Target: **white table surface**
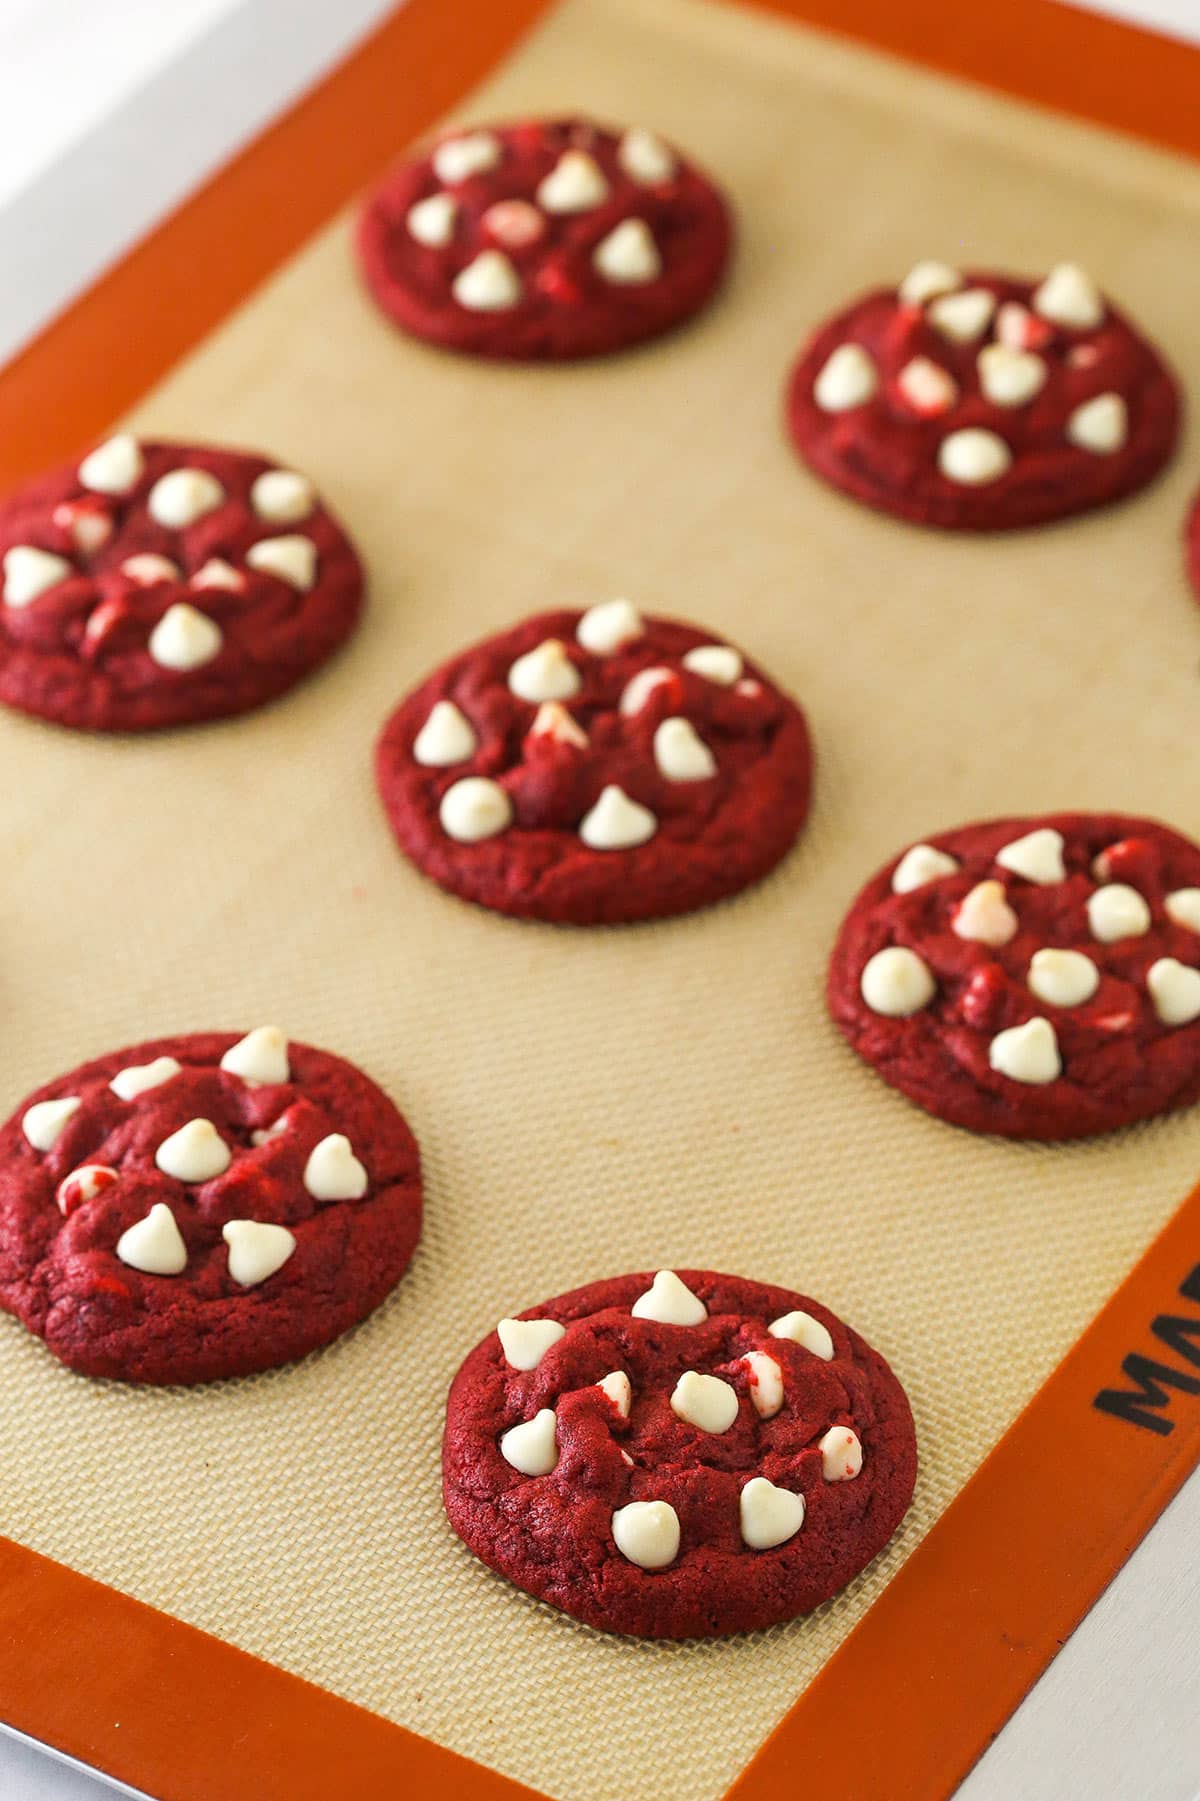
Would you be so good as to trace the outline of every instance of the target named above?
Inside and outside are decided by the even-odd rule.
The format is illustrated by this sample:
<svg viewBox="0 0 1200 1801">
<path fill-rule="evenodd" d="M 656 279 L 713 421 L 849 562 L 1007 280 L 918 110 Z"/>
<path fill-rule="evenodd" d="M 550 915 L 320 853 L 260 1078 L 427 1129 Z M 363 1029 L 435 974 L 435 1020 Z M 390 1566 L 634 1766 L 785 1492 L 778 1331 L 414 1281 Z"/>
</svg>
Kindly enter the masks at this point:
<svg viewBox="0 0 1200 1801">
<path fill-rule="evenodd" d="M 140 0 L 0 0 L 0 345 L 2 362 L 207 173 L 309 86 L 391 8 L 391 0 Z M 1195 1801 L 1200 1797 L 1200 1478 L 1197 1471 L 960 1789 L 959 1801 Z M 5 1801 L 101 1801 L 123 1791 L 0 1730 L 0 1796 Z M 1092 8 L 1200 42 L 1200 0 L 1089 0 Z M 287 1795 L 286 1773 L 281 1772 L 278 1801 Z"/>
</svg>

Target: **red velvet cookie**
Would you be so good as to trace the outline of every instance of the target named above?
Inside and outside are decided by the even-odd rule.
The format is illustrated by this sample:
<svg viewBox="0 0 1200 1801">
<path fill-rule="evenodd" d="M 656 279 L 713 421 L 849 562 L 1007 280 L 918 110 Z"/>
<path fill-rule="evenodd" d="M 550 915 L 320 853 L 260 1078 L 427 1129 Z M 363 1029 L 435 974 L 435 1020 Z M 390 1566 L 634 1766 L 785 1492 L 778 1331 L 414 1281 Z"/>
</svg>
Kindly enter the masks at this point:
<svg viewBox="0 0 1200 1801">
<path fill-rule="evenodd" d="M 655 1638 L 717 1636 L 762 1628 L 812 1610 L 847 1584 L 886 1545 L 909 1506 L 916 1474 L 915 1430 L 906 1396 L 883 1358 L 824 1307 L 790 1291 L 735 1277 L 687 1270 L 621 1277 L 577 1289 L 520 1318 L 504 1320 L 466 1359 L 450 1390 L 443 1448 L 444 1500 L 451 1524 L 474 1553 L 518 1586 L 600 1629 Z"/>
<path fill-rule="evenodd" d="M 544 613 L 477 645 L 441 668 L 405 700 L 386 725 L 377 750 L 378 784 L 396 836 L 418 867 L 449 891 L 506 914 L 563 923 L 614 923 L 680 914 L 727 897 L 765 875 L 789 850 L 807 815 L 811 773 L 810 741 L 801 711 L 736 650 L 689 625 L 641 615 L 625 600 L 579 612 Z"/>
<path fill-rule="evenodd" d="M 368 203 L 359 226 L 359 250 L 368 285 L 381 308 L 410 333 L 437 345 L 492 358 L 562 360 L 611 352 L 663 333 L 695 313 L 708 301 L 722 278 L 730 250 L 731 228 L 727 206 L 708 178 L 652 133 L 641 128 L 616 133 L 579 118 L 488 128 L 457 128 L 419 156 L 396 169 Z"/>
<path fill-rule="evenodd" d="M 787 406 L 791 434 L 803 458 L 832 485 L 873 507 L 925 525 L 981 531 L 1027 527 L 1104 505 L 1147 485 L 1172 455 L 1179 430 L 1180 400 L 1175 381 L 1154 348 L 1104 299 L 1081 268 L 1064 263 L 1039 282 L 921 262 L 896 289 L 876 289 L 822 328 L 804 350 L 790 378 Z"/>
<path fill-rule="evenodd" d="M 188 1384 L 269 1369 L 325 1345 L 371 1312 L 396 1284 L 410 1261 L 421 1227 L 421 1187 L 417 1146 L 404 1120 L 380 1089 L 352 1065 L 325 1052 L 289 1041 L 273 1027 L 247 1034 L 199 1034 L 147 1043 L 103 1056 L 34 1092 L 0 1130 L 0 1300 L 65 1363 L 86 1374 L 150 1383 Z"/>
<path fill-rule="evenodd" d="M 850 909 L 833 953 L 827 984 L 831 1014 L 855 1050 L 895 1087 L 937 1117 L 975 1130 L 1045 1140 L 1080 1138 L 1190 1104 L 1200 1098 L 1200 848 L 1160 824 L 1119 814 L 1065 814 L 969 825 L 914 846 L 871 880 Z"/>
<path fill-rule="evenodd" d="M 0 504 L 0 702 L 61 724 L 100 731 L 143 731 L 240 713 L 280 695 L 332 654 L 356 623 L 362 601 L 362 567 L 346 535 L 303 476 L 242 452 L 137 440 L 124 433 L 99 446 L 78 464 L 41 476 Z"/>
</svg>

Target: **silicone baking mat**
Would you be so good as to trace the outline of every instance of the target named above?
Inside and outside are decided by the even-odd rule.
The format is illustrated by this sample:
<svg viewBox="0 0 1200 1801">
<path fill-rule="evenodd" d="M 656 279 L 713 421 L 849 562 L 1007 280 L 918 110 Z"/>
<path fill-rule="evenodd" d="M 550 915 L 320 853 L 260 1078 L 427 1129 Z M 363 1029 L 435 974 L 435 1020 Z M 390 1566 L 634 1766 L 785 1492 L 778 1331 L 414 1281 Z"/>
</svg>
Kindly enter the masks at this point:
<svg viewBox="0 0 1200 1801">
<path fill-rule="evenodd" d="M 866 876 L 907 841 L 974 817 L 1075 806 L 1143 811 L 1200 834 L 1200 767 L 1192 757 L 1200 626 L 1181 572 L 1179 529 L 1194 468 L 1194 439 L 1153 492 L 1107 515 L 1036 534 L 976 542 L 906 529 L 838 500 L 796 465 L 780 433 L 780 382 L 801 337 L 845 298 L 925 256 L 1036 272 L 1067 254 L 1089 266 L 1163 345 L 1190 390 L 1200 384 L 1190 267 L 1200 214 L 1195 166 L 749 13 L 687 0 L 566 0 L 462 111 L 473 120 L 575 108 L 654 124 L 722 178 L 743 234 L 728 291 L 694 328 L 641 354 L 565 370 L 487 367 L 438 356 L 395 335 L 359 291 L 347 212 L 313 241 L 135 409 L 134 429 L 265 448 L 311 473 L 361 544 L 372 584 L 365 626 L 335 664 L 281 705 L 231 724 L 143 741 L 88 740 L 7 715 L 0 722 L 11 878 L 0 900 L 5 1010 L 0 1089 L 7 1107 L 36 1082 L 108 1048 L 158 1033 L 271 1021 L 360 1062 L 401 1104 L 422 1141 L 428 1181 L 426 1234 L 409 1276 L 371 1322 L 299 1368 L 196 1391 L 140 1391 L 70 1376 L 10 1319 L 0 1320 L 0 1508 L 8 1536 L 563 1801 L 652 1792 L 715 1801 L 870 1606 L 1191 1187 L 1200 1161 L 1197 1119 L 1185 1116 L 1086 1145 L 1044 1148 L 971 1138 L 914 1111 L 856 1062 L 824 1018 L 823 966 L 842 911 Z M 890 1356 L 915 1405 L 923 1467 L 912 1512 L 888 1553 L 814 1617 L 737 1642 L 659 1646 L 591 1634 L 507 1587 L 462 1550 L 440 1512 L 438 1453 L 444 1392 L 460 1358 L 499 1317 L 595 1276 L 667 1263 L 736 1270 L 820 1295 Z M 598 932 L 523 927 L 459 905 L 420 879 L 395 852 L 372 790 L 371 744 L 392 703 L 444 655 L 528 611 L 622 594 L 730 635 L 805 703 L 819 749 L 815 811 L 799 848 L 771 881 L 730 905 L 672 924 Z"/>
</svg>

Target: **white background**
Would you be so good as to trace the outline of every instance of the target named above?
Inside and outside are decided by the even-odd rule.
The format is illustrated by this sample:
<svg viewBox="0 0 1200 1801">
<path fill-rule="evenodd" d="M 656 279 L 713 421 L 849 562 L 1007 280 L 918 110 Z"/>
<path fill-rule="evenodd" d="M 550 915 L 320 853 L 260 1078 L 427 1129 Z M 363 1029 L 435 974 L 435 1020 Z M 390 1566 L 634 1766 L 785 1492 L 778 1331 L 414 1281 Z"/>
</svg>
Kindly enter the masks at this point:
<svg viewBox="0 0 1200 1801">
<path fill-rule="evenodd" d="M 261 129 L 393 8 L 394 0 L 0 0 L 0 361 L 4 360 L 211 170 Z"/>
<path fill-rule="evenodd" d="M 294 99 L 391 9 L 391 0 L 58 0 L 0 0 L 0 362 L 10 355 L 210 171 Z M 963 1786 L 959 1801 L 1194 1801 L 1200 1794 L 1200 1472 L 1173 1504 Z M 5 1801 L 100 1801 L 114 1789 L 0 1733 L 0 1796 Z M 1092 0 L 1092 8 L 1200 42 L 1200 0 Z"/>
</svg>

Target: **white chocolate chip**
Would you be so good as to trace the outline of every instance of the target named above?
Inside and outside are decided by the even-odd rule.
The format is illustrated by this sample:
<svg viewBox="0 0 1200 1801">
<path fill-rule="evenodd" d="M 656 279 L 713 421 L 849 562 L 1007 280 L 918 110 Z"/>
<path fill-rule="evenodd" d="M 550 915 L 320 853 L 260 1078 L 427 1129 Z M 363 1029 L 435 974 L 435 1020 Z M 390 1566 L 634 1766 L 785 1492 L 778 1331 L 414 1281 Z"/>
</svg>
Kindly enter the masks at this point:
<svg viewBox="0 0 1200 1801">
<path fill-rule="evenodd" d="M 314 509 L 315 493 L 311 482 L 300 473 L 288 469 L 276 468 L 262 472 L 251 485 L 250 498 L 253 510 L 263 520 L 277 524 L 294 524 L 308 517 Z"/>
<path fill-rule="evenodd" d="M 1115 392 L 1108 392 L 1095 397 L 1073 410 L 1067 421 L 1066 434 L 1071 443 L 1094 454 L 1108 455 L 1122 448 L 1128 437 L 1128 414 L 1125 400 Z"/>
<path fill-rule="evenodd" d="M 178 582 L 182 580 L 182 572 L 177 564 L 170 559 L 156 553 L 138 553 L 124 560 L 120 566 L 121 573 L 141 586 L 152 586 L 161 582 Z"/>
<path fill-rule="evenodd" d="M 957 344 L 964 344 L 981 336 L 991 321 L 996 305 L 996 298 L 988 289 L 972 288 L 935 298 L 927 309 L 927 317 L 936 330 L 944 337 Z"/>
<path fill-rule="evenodd" d="M 684 1326 L 695 1326 L 707 1318 L 707 1307 L 671 1270 L 661 1270 L 656 1273 L 650 1288 L 634 1301 L 631 1311 L 633 1317 Z"/>
<path fill-rule="evenodd" d="M 742 675 L 744 664 L 740 653 L 731 646 L 714 644 L 697 647 L 687 652 L 682 659 L 682 667 L 719 686 L 732 686 Z"/>
<path fill-rule="evenodd" d="M 1141 893 L 1126 884 L 1114 883 L 1098 887 L 1087 900 L 1087 913 L 1091 934 L 1098 942 L 1109 943 L 1126 938 L 1145 935 L 1151 928 L 1151 911 Z"/>
<path fill-rule="evenodd" d="M 1200 1017 L 1200 971 L 1170 956 L 1155 961 L 1147 971 L 1147 987 L 1158 1018 L 1165 1026 L 1174 1027 L 1189 1023 Z"/>
<path fill-rule="evenodd" d="M 892 892 L 900 894 L 911 892 L 931 882 L 957 872 L 960 866 L 957 860 L 948 854 L 924 843 L 920 843 L 910 848 L 900 860 L 893 873 L 891 882 Z"/>
<path fill-rule="evenodd" d="M 439 809 L 439 820 L 444 831 L 457 842 L 470 844 L 492 837 L 504 831 L 512 823 L 513 815 L 512 803 L 505 789 L 489 778 L 466 777 L 451 785 L 442 797 Z"/>
<path fill-rule="evenodd" d="M 522 289 L 520 279 L 510 259 L 500 250 L 488 249 L 481 252 L 457 274 L 452 283 L 452 292 L 457 302 L 467 310 L 489 312 L 509 310 L 520 302 Z"/>
<path fill-rule="evenodd" d="M 837 1482 L 851 1480 L 857 1477 L 862 1468 L 863 1456 L 861 1443 L 856 1433 L 847 1427 L 840 1426 L 830 1428 L 817 1443 L 821 1453 L 824 1481 Z"/>
<path fill-rule="evenodd" d="M 482 217 L 482 226 L 494 240 L 508 248 L 523 248 L 537 242 L 545 233 L 547 227 L 545 218 L 535 205 L 520 199 L 509 199 L 496 202 L 487 208 Z"/>
<path fill-rule="evenodd" d="M 1161 956 L 1146 972 L 1146 984 L 1162 1025 L 1191 1025 L 1192 1019 L 1200 1019 L 1200 970 L 1179 962 L 1177 956 Z"/>
<path fill-rule="evenodd" d="M 839 346 L 833 351 L 819 372 L 814 383 L 813 394 L 817 405 L 825 412 L 836 413 L 865 404 L 874 396 L 878 387 L 878 373 L 873 359 L 860 345 L 848 343 Z"/>
<path fill-rule="evenodd" d="M 975 486 L 984 485 L 998 479 L 1008 471 L 1012 462 L 1012 453 L 1004 439 L 992 431 L 971 427 L 951 433 L 941 443 L 938 454 L 938 468 L 946 478 L 961 485 Z"/>
<path fill-rule="evenodd" d="M 1200 887 L 1191 887 L 1174 891 L 1166 896 L 1164 905 L 1168 917 L 1175 923 L 1200 934 Z"/>
<path fill-rule="evenodd" d="M 413 744 L 413 758 L 424 767 L 447 767 L 469 760 L 478 750 L 478 737 L 470 723 L 454 702 L 441 700 L 435 703 Z"/>
<path fill-rule="evenodd" d="M 739 1521 L 743 1542 L 753 1550 L 766 1550 L 790 1540 L 802 1527 L 805 1515 L 805 1500 L 803 1495 L 772 1484 L 766 1477 L 752 1477 L 742 1488 L 739 1499 Z"/>
<path fill-rule="evenodd" d="M 1020 928 L 1017 915 L 1008 903 L 1003 886 L 998 880 L 987 880 L 974 886 L 957 906 L 952 921 L 952 930 L 961 939 L 999 946 L 1010 942 Z"/>
<path fill-rule="evenodd" d="M 319 1202 L 360 1200 L 366 1192 L 369 1180 L 367 1170 L 354 1153 L 348 1136 L 334 1133 L 326 1136 L 318 1142 L 308 1157 L 303 1174 L 304 1188 Z"/>
<path fill-rule="evenodd" d="M 590 607 L 579 620 L 576 632 L 577 642 L 594 655 L 611 655 L 628 643 L 641 638 L 645 632 L 644 620 L 636 608 L 627 599 L 617 599 Z"/>
<path fill-rule="evenodd" d="M 1114 844 L 1099 852 L 1092 860 L 1090 867 L 1090 872 L 1096 882 L 1101 884 L 1106 883 L 1112 878 L 1112 852 L 1122 848 L 1120 844 Z"/>
<path fill-rule="evenodd" d="M 612 1516 L 612 1532 L 618 1550 L 627 1560 L 644 1569 L 659 1569 L 668 1566 L 678 1554 L 680 1542 L 680 1528 L 677 1514 L 669 1503 L 662 1501 L 635 1501 L 615 1511 Z"/>
<path fill-rule="evenodd" d="M 928 966 L 916 953 L 905 947 L 893 946 L 881 950 L 871 957 L 864 967 L 860 981 L 862 997 L 871 1010 L 886 1017 L 902 1018 L 910 1016 L 928 1005 L 936 991 L 936 982 Z"/>
<path fill-rule="evenodd" d="M 1051 827 L 1037 829 L 1005 845 L 996 853 L 995 860 L 999 865 L 1031 882 L 1041 885 L 1051 885 L 1065 880 L 1066 872 L 1063 856 L 1064 840 L 1062 834 Z"/>
<path fill-rule="evenodd" d="M 78 475 L 83 485 L 92 491 L 112 495 L 126 494 L 135 486 L 143 473 L 144 463 L 140 447 L 136 439 L 130 434 L 120 433 L 100 445 L 84 458 L 79 466 Z"/>
<path fill-rule="evenodd" d="M 216 509 L 225 498 L 225 490 L 217 478 L 208 471 L 181 466 L 160 478 L 151 489 L 148 499 L 149 512 L 155 521 L 165 527 L 176 530 L 186 529 Z"/>
<path fill-rule="evenodd" d="M 57 1187 L 56 1200 L 60 1213 L 66 1217 L 120 1179 L 118 1170 L 108 1165 L 88 1163 L 80 1166 L 69 1174 Z"/>
<path fill-rule="evenodd" d="M 253 1085 L 272 1085 L 290 1082 L 291 1076 L 288 1057 L 288 1039 L 278 1027 L 264 1026 L 253 1030 L 228 1049 L 220 1060 L 220 1067 Z"/>
<path fill-rule="evenodd" d="M 1018 349 L 1031 349 L 1046 344 L 1053 335 L 1051 327 L 1019 302 L 1007 301 L 998 308 L 993 332 L 998 343 L 1008 347 Z"/>
<path fill-rule="evenodd" d="M 629 1376 L 623 1371 L 614 1371 L 602 1378 L 597 1384 L 616 1408 L 621 1417 L 628 1419 L 630 1415 L 632 1402 L 632 1390 Z"/>
<path fill-rule="evenodd" d="M 539 205 L 547 212 L 553 214 L 571 214 L 591 210 L 603 203 L 609 192 L 608 183 L 593 157 L 580 149 L 568 149 L 562 153 L 555 167 L 539 184 L 536 195 Z"/>
<path fill-rule="evenodd" d="M 831 1335 L 826 1327 L 807 1312 L 797 1309 L 790 1312 L 772 1322 L 767 1329 L 771 1336 L 795 1342 L 823 1360 L 830 1361 L 834 1356 L 834 1347 Z"/>
<path fill-rule="evenodd" d="M 539 707 L 530 730 L 530 735 L 538 737 L 549 737 L 559 743 L 569 744 L 577 748 L 585 748 L 589 742 L 588 735 L 563 705 L 558 702 L 544 702 Z"/>
<path fill-rule="evenodd" d="M 632 127 L 625 132 L 618 145 L 617 158 L 620 167 L 631 180 L 643 185 L 655 185 L 671 180 L 677 168 L 677 159 L 668 146 L 653 132 L 643 127 Z"/>
<path fill-rule="evenodd" d="M 1089 957 L 1077 951 L 1045 948 L 1036 952 L 1030 962 L 1027 980 L 1030 990 L 1040 999 L 1048 1004 L 1061 1007 L 1073 1007 L 1083 1004 L 1093 996 L 1099 987 L 1100 977 L 1097 967 Z"/>
<path fill-rule="evenodd" d="M 500 1321 L 497 1330 L 505 1360 L 513 1368 L 523 1371 L 530 1371 L 538 1367 L 547 1351 L 565 1335 L 566 1327 L 556 1321 L 548 1319 L 523 1320 L 507 1318 Z"/>
<path fill-rule="evenodd" d="M 232 1153 L 209 1119 L 195 1118 L 181 1127 L 158 1146 L 155 1157 L 156 1166 L 169 1176 L 188 1184 L 201 1184 L 223 1174 L 231 1165 Z"/>
<path fill-rule="evenodd" d="M 896 379 L 898 388 L 906 401 L 915 411 L 924 416 L 937 416 L 949 410 L 958 399 L 958 386 L 951 374 L 929 358 L 919 355 L 904 365 Z"/>
<path fill-rule="evenodd" d="M 72 564 L 59 555 L 30 546 L 18 545 L 6 551 L 3 558 L 3 599 L 9 607 L 25 607 L 44 592 L 70 577 L 74 573 Z"/>
<path fill-rule="evenodd" d="M 122 1234 L 116 1245 L 116 1255 L 123 1263 L 144 1273 L 171 1276 L 181 1274 L 187 1265 L 187 1249 L 171 1209 L 164 1203 L 160 1202 L 153 1205 L 145 1216 Z"/>
<path fill-rule="evenodd" d="M 301 592 L 307 592 L 313 587 L 317 568 L 317 551 L 312 539 L 300 534 L 287 534 L 261 540 L 250 547 L 246 554 L 246 564 L 257 570 L 273 575 Z"/>
<path fill-rule="evenodd" d="M 750 1381 L 750 1397 L 756 1412 L 764 1419 L 773 1417 L 782 1409 L 784 1398 L 783 1370 L 775 1358 L 764 1352 L 754 1351 L 747 1354 L 740 1360 L 747 1365 Z"/>
<path fill-rule="evenodd" d="M 228 1248 L 228 1268 L 231 1279 L 242 1287 L 256 1286 L 278 1271 L 293 1256 L 297 1241 L 292 1232 L 281 1225 L 244 1219 L 228 1221 L 222 1228 L 222 1236 Z"/>
<path fill-rule="evenodd" d="M 70 1119 L 82 1104 L 78 1097 L 63 1097 L 34 1103 L 22 1115 L 22 1131 L 27 1141 L 38 1151 L 47 1152 L 52 1149 Z"/>
<path fill-rule="evenodd" d="M 989 1047 L 989 1063 L 991 1068 L 1017 1082 L 1034 1085 L 1045 1085 L 1057 1079 L 1062 1074 L 1062 1064 L 1055 1031 L 1049 1021 L 1042 1017 L 1034 1017 L 1023 1025 L 1002 1031 L 993 1038 Z"/>
<path fill-rule="evenodd" d="M 1092 329 L 1101 323 L 1105 310 L 1103 300 L 1093 282 L 1083 269 L 1073 263 L 1062 263 L 1054 267 L 1032 296 L 1032 305 L 1037 313 L 1056 324 L 1078 330 Z"/>
<path fill-rule="evenodd" d="M 168 607 L 151 632 L 147 647 L 152 660 L 161 667 L 180 672 L 187 672 L 206 665 L 218 655 L 223 645 L 223 635 L 219 626 L 209 617 L 186 602 L 177 602 Z"/>
<path fill-rule="evenodd" d="M 578 694 L 582 685 L 580 673 L 568 656 L 565 642 L 551 637 L 517 659 L 510 667 L 507 680 L 510 691 L 521 699 L 531 703 L 568 700 Z"/>
<path fill-rule="evenodd" d="M 436 147 L 432 159 L 435 172 L 441 181 L 454 184 L 495 167 L 500 160 L 502 152 L 500 141 L 489 131 L 476 131 L 458 137 L 446 139 Z"/>
<path fill-rule="evenodd" d="M 94 554 L 112 537 L 114 529 L 113 519 L 102 503 L 85 500 L 62 502 L 54 508 L 52 516 L 54 524 L 69 534 L 75 546 L 86 556 Z"/>
<path fill-rule="evenodd" d="M 736 1420 L 739 1408 L 738 1396 L 734 1387 L 719 1378 L 689 1369 L 681 1375 L 676 1383 L 670 1399 L 671 1408 L 678 1418 L 709 1434 L 718 1435 L 728 1431 Z"/>
<path fill-rule="evenodd" d="M 500 1436 L 499 1445 L 500 1453 L 510 1465 L 520 1473 L 530 1477 L 544 1476 L 552 1472 L 558 1462 L 558 1451 L 556 1438 L 556 1416 L 553 1408 L 543 1407 L 532 1418 L 509 1429 Z"/>
<path fill-rule="evenodd" d="M 662 272 L 661 258 L 649 225 L 641 218 L 630 218 L 623 221 L 596 246 L 592 256 L 593 265 L 604 278 L 618 285 L 642 284 L 655 280 Z"/>
<path fill-rule="evenodd" d="M 653 741 L 654 759 L 659 771 L 668 781 L 683 783 L 709 779 L 717 773 L 717 759 L 688 720 L 680 716 L 663 720 L 656 728 Z"/>
<path fill-rule="evenodd" d="M 429 196 L 413 205 L 406 214 L 406 226 L 412 238 L 424 246 L 437 248 L 447 245 L 453 237 L 458 206 L 452 195 L 440 192 Z"/>
<path fill-rule="evenodd" d="M 1049 374 L 1043 358 L 1031 352 L 1001 343 L 993 343 L 981 350 L 977 360 L 981 389 L 986 398 L 996 405 L 1007 408 L 1025 405 L 1039 393 Z"/>
<path fill-rule="evenodd" d="M 899 285 L 898 298 L 904 305 L 921 306 L 940 295 L 955 291 L 961 287 L 963 278 L 959 272 L 945 263 L 933 260 L 923 260 L 914 266 Z"/>
<path fill-rule="evenodd" d="M 617 784 L 608 784 L 602 790 L 597 800 L 581 821 L 578 834 L 585 845 L 594 850 L 628 849 L 639 846 L 653 837 L 658 829 L 654 813 L 631 798 Z"/>
<path fill-rule="evenodd" d="M 112 1079 L 109 1085 L 111 1089 L 121 1100 L 130 1101 L 181 1073 L 182 1065 L 175 1059 L 168 1056 L 160 1056 L 147 1064 L 130 1066 L 119 1071 Z"/>
<path fill-rule="evenodd" d="M 640 711 L 655 688 L 671 680 L 672 671 L 661 667 L 650 667 L 636 673 L 627 684 L 620 697 L 619 710 L 622 716 L 629 717 Z"/>
<path fill-rule="evenodd" d="M 251 1144 L 256 1148 L 260 1147 L 281 1134 L 287 1127 L 287 1112 L 285 1111 L 271 1126 L 252 1130 L 250 1134 Z"/>
<path fill-rule="evenodd" d="M 209 558 L 189 580 L 189 586 L 196 591 L 214 590 L 234 592 L 242 592 L 246 585 L 245 576 L 225 560 L 220 558 Z"/>
</svg>

